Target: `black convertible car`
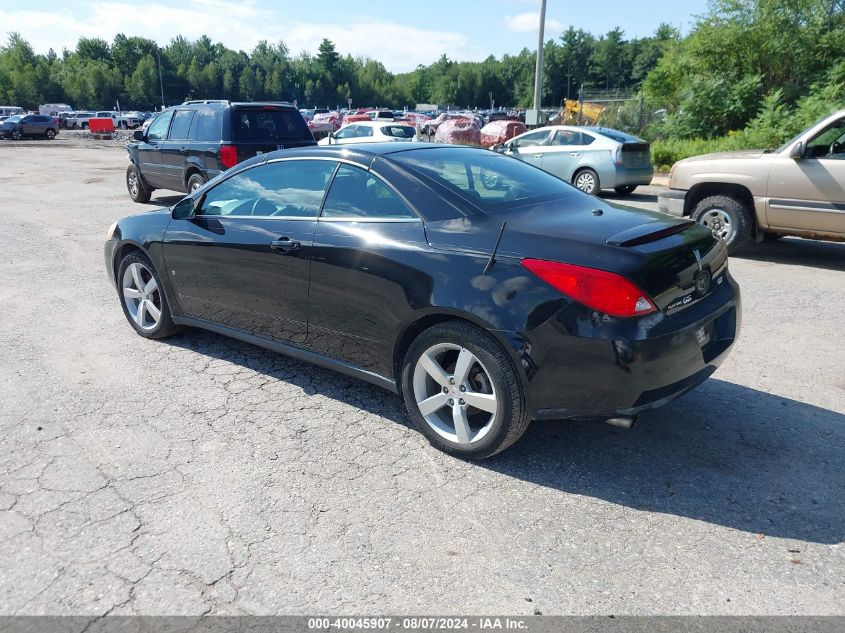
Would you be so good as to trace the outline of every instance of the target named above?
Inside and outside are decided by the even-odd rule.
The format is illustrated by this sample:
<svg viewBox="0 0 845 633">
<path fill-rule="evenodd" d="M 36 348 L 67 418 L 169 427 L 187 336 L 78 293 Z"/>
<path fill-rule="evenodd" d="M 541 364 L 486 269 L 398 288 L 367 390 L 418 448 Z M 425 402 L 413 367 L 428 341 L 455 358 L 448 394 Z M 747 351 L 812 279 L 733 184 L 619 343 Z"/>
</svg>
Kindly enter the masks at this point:
<svg viewBox="0 0 845 633">
<path fill-rule="evenodd" d="M 171 208 L 124 217 L 108 230 L 104 259 L 128 321 L 142 337 L 164 338 L 185 324 L 218 332 L 355 376 L 402 394 L 416 426 L 438 449 L 474 459 L 495 454 L 519 439 L 531 418 L 600 418 L 628 426 L 638 413 L 664 404 L 708 378 L 727 355 L 740 327 L 740 293 L 729 273 L 726 247 L 705 227 L 665 215 L 614 206 L 525 163 L 489 151 L 456 146 L 392 143 L 282 150 L 255 157 L 222 174 Z"/>
</svg>

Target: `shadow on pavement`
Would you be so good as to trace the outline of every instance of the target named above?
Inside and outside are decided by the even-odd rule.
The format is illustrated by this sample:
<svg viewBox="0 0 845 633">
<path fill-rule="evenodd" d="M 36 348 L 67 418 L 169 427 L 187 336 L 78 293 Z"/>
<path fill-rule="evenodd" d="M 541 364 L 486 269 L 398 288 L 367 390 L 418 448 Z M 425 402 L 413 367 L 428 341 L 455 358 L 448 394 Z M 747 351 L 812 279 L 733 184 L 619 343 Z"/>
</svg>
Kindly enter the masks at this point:
<svg viewBox="0 0 845 633">
<path fill-rule="evenodd" d="M 630 508 L 700 520 L 746 532 L 823 543 L 840 543 L 845 537 L 845 415 L 717 379 L 710 379 L 692 392 L 658 410 L 644 414 L 631 430 L 625 431 L 597 421 L 534 421 L 522 439 L 502 454 L 480 462 L 476 466 L 554 490 L 601 499 Z M 351 378 L 221 336 L 197 330 L 167 340 L 170 344 L 244 366 L 303 388 L 308 393 L 319 393 L 406 426 L 412 426 L 399 396 Z"/>
<path fill-rule="evenodd" d="M 142 204 L 144 204 L 156 207 L 169 207 L 174 205 L 185 197 L 185 194 L 160 195 L 156 197 L 155 192 L 150 201 Z"/>
<path fill-rule="evenodd" d="M 795 265 L 838 271 L 845 271 L 845 243 L 828 242 L 795 238 L 782 238 L 781 240 L 750 245 L 731 257 L 766 262 Z"/>
</svg>

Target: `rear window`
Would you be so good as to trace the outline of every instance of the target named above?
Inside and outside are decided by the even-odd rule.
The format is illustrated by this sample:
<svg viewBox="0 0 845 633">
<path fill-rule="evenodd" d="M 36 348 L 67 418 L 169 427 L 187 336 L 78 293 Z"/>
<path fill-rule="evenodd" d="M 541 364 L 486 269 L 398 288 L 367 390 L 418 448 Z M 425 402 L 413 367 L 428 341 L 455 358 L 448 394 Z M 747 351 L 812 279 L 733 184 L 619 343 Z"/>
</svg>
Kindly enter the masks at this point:
<svg viewBox="0 0 845 633">
<path fill-rule="evenodd" d="M 416 150 L 394 153 L 390 158 L 426 179 L 453 192 L 482 210 L 490 213 L 513 207 L 572 195 L 575 190 L 572 186 L 546 172 L 513 158 L 485 150 L 444 148 Z"/>
<path fill-rule="evenodd" d="M 300 113 L 293 109 L 238 109 L 233 112 L 233 141 L 240 141 L 280 141 L 290 139 L 297 139 L 310 138 L 310 133 Z"/>
<path fill-rule="evenodd" d="M 381 132 L 387 136 L 399 138 L 411 139 L 415 137 L 415 130 L 413 127 L 400 125 L 391 125 L 389 126 L 385 126 L 381 128 Z"/>
</svg>

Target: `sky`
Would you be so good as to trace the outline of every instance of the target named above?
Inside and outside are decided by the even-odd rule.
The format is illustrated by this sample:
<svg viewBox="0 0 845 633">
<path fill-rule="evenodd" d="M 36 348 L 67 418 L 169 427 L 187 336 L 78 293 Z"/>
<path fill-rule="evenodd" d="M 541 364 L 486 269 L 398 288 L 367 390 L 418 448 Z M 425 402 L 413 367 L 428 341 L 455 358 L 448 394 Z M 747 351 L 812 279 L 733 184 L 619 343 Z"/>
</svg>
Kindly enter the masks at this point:
<svg viewBox="0 0 845 633">
<path fill-rule="evenodd" d="M 67 0 L 51 3 L 28 3 L 17 0 L 0 0 L 0 22 L 7 31 L 17 31 L 41 54 L 52 48 L 60 54 L 63 48 L 74 48 L 79 37 L 98 37 L 111 41 L 116 33 L 147 37 L 165 46 L 177 34 L 193 40 L 204 34 L 232 49 L 250 51 L 259 40 L 284 41 L 293 55 L 305 50 L 314 53 L 323 37 L 333 40 L 339 53 L 372 57 L 381 61 L 392 72 L 405 72 L 436 60 L 442 53 L 457 61 L 480 61 L 492 54 L 496 56 L 536 48 L 536 31 L 539 19 L 539 0 L 433 0 L 402 2 L 392 0 L 207 0 Z M 651 35 L 662 21 L 688 32 L 696 16 L 705 12 L 708 0 L 637 0 L 603 0 L 593 3 L 570 0 L 547 0 L 546 39 L 551 39 L 570 26 L 601 34 L 619 25 L 629 37 Z"/>
</svg>

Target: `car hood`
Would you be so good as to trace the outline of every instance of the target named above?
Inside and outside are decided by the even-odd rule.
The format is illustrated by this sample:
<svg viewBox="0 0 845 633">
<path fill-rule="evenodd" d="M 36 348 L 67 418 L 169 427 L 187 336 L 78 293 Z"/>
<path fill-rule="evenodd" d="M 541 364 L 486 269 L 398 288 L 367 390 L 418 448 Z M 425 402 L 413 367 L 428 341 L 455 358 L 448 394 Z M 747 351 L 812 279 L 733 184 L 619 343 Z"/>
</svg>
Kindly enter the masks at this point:
<svg viewBox="0 0 845 633">
<path fill-rule="evenodd" d="M 765 150 L 740 150 L 738 151 L 732 151 L 713 153 L 687 158 L 678 162 L 685 163 L 714 160 L 735 159 L 755 159 L 765 154 Z"/>
</svg>

